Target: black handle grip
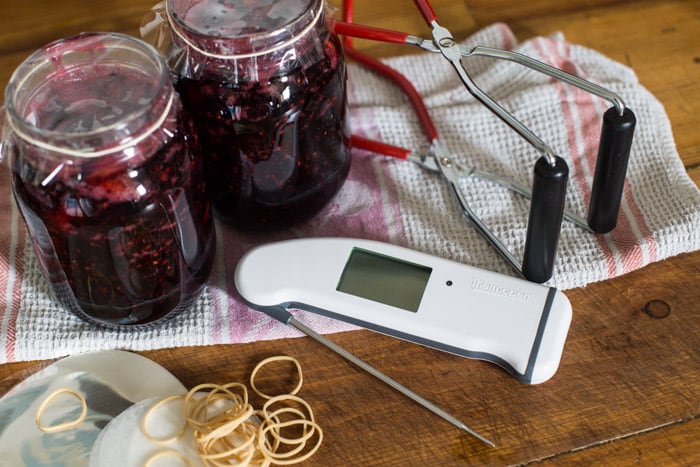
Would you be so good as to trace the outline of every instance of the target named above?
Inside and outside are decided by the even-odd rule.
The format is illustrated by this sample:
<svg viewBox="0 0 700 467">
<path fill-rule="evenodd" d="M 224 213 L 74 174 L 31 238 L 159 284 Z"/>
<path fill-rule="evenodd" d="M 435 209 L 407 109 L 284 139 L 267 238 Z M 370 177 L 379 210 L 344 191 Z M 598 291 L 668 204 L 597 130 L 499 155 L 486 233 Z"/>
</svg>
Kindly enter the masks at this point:
<svg viewBox="0 0 700 467">
<path fill-rule="evenodd" d="M 545 157 L 540 157 L 535 165 L 533 186 L 522 270 L 524 276 L 528 280 L 539 283 L 545 282 L 552 276 L 563 216 L 566 190 L 569 172 L 568 166 L 562 158 L 555 156 L 556 163 L 553 167 Z"/>
<path fill-rule="evenodd" d="M 626 108 L 621 116 L 614 107 L 607 110 L 604 115 L 588 214 L 588 226 L 597 233 L 608 233 L 616 226 L 623 190 L 636 121 L 635 115 L 630 109 Z"/>
</svg>

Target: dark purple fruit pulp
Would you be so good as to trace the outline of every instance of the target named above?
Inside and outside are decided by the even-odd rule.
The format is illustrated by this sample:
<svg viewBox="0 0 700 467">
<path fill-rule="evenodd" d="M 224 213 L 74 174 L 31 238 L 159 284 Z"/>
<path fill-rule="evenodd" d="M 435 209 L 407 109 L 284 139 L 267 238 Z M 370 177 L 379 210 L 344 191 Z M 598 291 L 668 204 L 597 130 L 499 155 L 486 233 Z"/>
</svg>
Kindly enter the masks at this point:
<svg viewBox="0 0 700 467">
<path fill-rule="evenodd" d="M 312 217 L 333 197 L 345 181 L 350 167 L 349 134 L 346 118 L 345 68 L 337 37 L 329 35 L 324 45 L 323 59 L 302 67 L 301 60 L 294 66 L 260 81 L 224 82 L 212 76 L 196 79 L 180 78 L 176 86 L 187 109 L 193 114 L 205 159 L 205 170 L 208 194 L 218 215 L 237 228 L 245 230 L 270 230 L 284 228 Z"/>
<path fill-rule="evenodd" d="M 162 127 L 146 139 L 123 154 L 77 159 L 56 172 L 51 170 L 57 163 L 48 163 L 38 148 L 20 140 L 13 146 L 13 186 L 15 197 L 28 226 L 36 253 L 54 294 L 70 310 L 84 318 L 107 325 L 146 324 L 176 313 L 193 302 L 203 287 L 213 264 L 215 241 L 210 205 L 205 197 L 201 158 L 194 157 L 191 122 L 176 100 L 172 110 Z M 54 97 L 53 104 L 41 107 L 43 121 L 65 131 L 77 123 L 68 110 L 77 103 L 91 103 L 81 97 L 90 94 L 89 89 L 101 94 L 127 88 L 138 101 L 138 82 L 132 73 L 119 75 L 112 73 L 107 80 L 104 76 L 82 77 L 79 85 Z M 89 110 L 84 116 L 89 120 L 96 116 Z M 60 102 L 63 97 L 70 97 L 70 101 Z"/>
</svg>

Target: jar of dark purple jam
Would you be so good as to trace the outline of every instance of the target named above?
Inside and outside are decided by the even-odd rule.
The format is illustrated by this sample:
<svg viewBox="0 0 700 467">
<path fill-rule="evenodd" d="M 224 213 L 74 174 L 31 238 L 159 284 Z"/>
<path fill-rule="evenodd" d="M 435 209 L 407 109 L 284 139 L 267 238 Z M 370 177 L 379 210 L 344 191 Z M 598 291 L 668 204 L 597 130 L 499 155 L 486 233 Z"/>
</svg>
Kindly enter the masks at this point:
<svg viewBox="0 0 700 467">
<path fill-rule="evenodd" d="M 110 326 L 147 325 L 171 316 L 191 304 L 200 293 L 211 270 L 216 242 L 210 206 L 206 199 L 201 158 L 196 156 L 192 125 L 171 82 L 166 63 L 153 47 L 137 39 L 113 33 L 88 33 L 57 41 L 34 53 L 15 71 L 6 90 L 6 136 L 2 152 L 10 157 L 13 193 L 27 226 L 39 263 L 53 293 L 65 307 L 86 320 Z"/>
<path fill-rule="evenodd" d="M 235 227 L 244 230 L 278 230 L 311 218 L 335 195 L 347 177 L 350 163 L 346 91 L 346 68 L 338 37 L 327 28 L 322 0 L 166 0 L 166 13 L 171 30 L 172 45 L 167 55 L 177 81 L 176 86 L 186 107 L 193 115 L 203 151 L 208 194 L 218 216 Z"/>
</svg>

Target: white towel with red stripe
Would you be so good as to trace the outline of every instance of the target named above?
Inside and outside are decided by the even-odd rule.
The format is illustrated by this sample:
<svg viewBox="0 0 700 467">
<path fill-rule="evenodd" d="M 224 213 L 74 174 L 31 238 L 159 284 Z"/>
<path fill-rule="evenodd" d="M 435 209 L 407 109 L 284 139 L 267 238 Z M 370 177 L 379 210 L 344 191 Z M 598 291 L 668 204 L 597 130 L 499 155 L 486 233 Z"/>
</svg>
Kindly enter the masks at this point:
<svg viewBox="0 0 700 467">
<path fill-rule="evenodd" d="M 312 221 L 287 231 L 254 238 L 218 224 L 217 260 L 209 285 L 196 305 L 159 327 L 147 331 L 107 330 L 85 323 L 57 306 L 44 282 L 10 192 L 7 166 L 0 167 L 0 362 L 51 358 L 76 353 L 116 348 L 139 350 L 180 346 L 246 342 L 295 336 L 299 333 L 241 304 L 232 282 L 236 263 L 242 254 L 255 244 L 293 237 L 345 236 L 367 238 L 399 244 L 485 269 L 512 274 L 508 266 L 465 219 L 441 178 L 409 162 L 355 151 L 350 177 L 334 200 Z M 618 227 L 608 235 L 593 235 L 567 223 L 563 225 L 554 274 L 548 285 L 567 289 L 614 277 L 677 254 L 700 249 L 700 192 L 688 177 L 676 151 L 669 121 L 662 106 L 638 81 L 633 71 L 593 50 L 567 43 L 561 35 L 537 38 L 518 44 L 507 26 L 498 23 L 469 38 L 465 44 L 513 49 L 617 91 L 638 118 Z M 479 58 L 467 62 L 475 82 L 551 146 L 570 166 L 567 208 L 585 218 L 605 102 L 510 62 Z M 444 144 L 465 166 L 488 170 L 530 185 L 537 152 L 469 95 L 441 55 L 428 53 L 386 60 L 413 81 L 426 102 Z M 427 142 L 407 98 L 389 82 L 352 64 L 348 75 L 353 132 L 418 151 L 427 149 Z M 530 201 L 493 184 L 476 180 L 463 184 L 471 206 L 517 258 L 522 256 Z M 352 329 L 349 325 L 300 311 L 300 319 L 319 332 L 329 333 Z"/>
</svg>

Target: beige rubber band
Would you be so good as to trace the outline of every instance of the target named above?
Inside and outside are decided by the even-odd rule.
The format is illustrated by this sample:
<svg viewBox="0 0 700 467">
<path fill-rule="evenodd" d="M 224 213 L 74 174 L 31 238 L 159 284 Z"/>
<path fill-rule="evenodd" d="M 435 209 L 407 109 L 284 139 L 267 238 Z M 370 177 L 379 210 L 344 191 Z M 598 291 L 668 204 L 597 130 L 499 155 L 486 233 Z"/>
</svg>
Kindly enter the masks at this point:
<svg viewBox="0 0 700 467">
<path fill-rule="evenodd" d="M 311 457 L 319 448 L 323 439 L 323 432 L 317 423 L 309 420 L 300 419 L 281 423 L 276 425 L 269 425 L 265 426 L 261 425 L 258 440 L 258 447 L 265 458 L 278 465 L 288 465 L 301 462 Z M 301 456 L 296 457 L 292 457 L 300 452 L 307 446 L 306 439 L 296 448 L 291 451 L 283 453 L 278 453 L 268 450 L 264 441 L 266 437 L 265 435 L 268 431 L 294 425 L 304 425 L 306 431 L 306 427 L 312 427 L 312 433 L 318 433 L 318 439 L 312 448 Z"/>
<path fill-rule="evenodd" d="M 259 51 L 243 54 L 218 54 L 209 52 L 199 47 L 190 40 L 180 31 L 180 27 L 173 21 L 169 6 L 169 0 L 164 0 L 167 22 L 170 30 L 174 32 L 187 46 L 204 56 L 212 58 L 225 60 L 253 58 L 271 53 L 288 47 L 292 44 L 311 31 L 315 27 L 319 20 L 324 8 L 320 8 L 310 23 L 296 36 L 273 47 Z"/>
<path fill-rule="evenodd" d="M 132 147 L 149 137 L 162 126 L 169 116 L 174 100 L 174 93 L 171 94 L 162 114 L 152 126 L 134 138 L 126 142 L 115 147 L 96 151 L 85 151 L 60 147 L 37 140 L 26 133 L 16 125 L 11 117 L 6 119 L 9 126 L 15 133 L 25 141 L 39 148 L 69 156 L 84 158 L 94 158 L 123 151 L 127 148 Z M 44 185 L 49 183 L 51 178 L 55 176 L 66 163 L 62 163 L 42 182 Z"/>
<path fill-rule="evenodd" d="M 48 433 L 54 433 L 74 428 L 83 423 L 87 416 L 87 406 L 85 398 L 80 394 L 74 390 L 67 388 L 61 388 L 50 394 L 40 405 L 36 412 L 35 419 L 37 426 L 41 431 Z M 41 418 L 44 412 L 52 402 L 62 395 L 72 395 L 80 401 L 81 405 L 81 412 L 77 419 L 50 426 L 43 425 L 41 422 Z"/>
<path fill-rule="evenodd" d="M 189 457 L 179 451 L 175 450 L 164 450 L 156 453 L 149 457 L 144 464 L 144 467 L 150 467 L 153 462 L 163 457 L 176 457 L 180 459 L 185 462 L 188 466 L 192 467 L 193 466 L 192 462 Z"/>
<path fill-rule="evenodd" d="M 299 380 L 295 388 L 287 394 L 296 395 L 303 385 L 303 376 L 301 366 L 298 360 L 292 357 L 286 356 L 274 356 L 263 360 L 254 368 L 250 376 L 250 385 L 254 392 L 265 399 L 273 399 L 275 396 L 264 393 L 257 388 L 255 384 L 255 378 L 258 372 L 265 366 L 273 362 L 286 361 L 292 362 L 296 367 L 298 374 L 298 378 Z"/>
<path fill-rule="evenodd" d="M 157 444 L 165 444 L 179 439 L 183 437 L 187 429 L 187 422 L 184 423 L 181 431 L 172 436 L 164 438 L 156 438 L 149 433 L 147 429 L 147 421 L 150 416 L 163 405 L 171 401 L 179 399 L 184 399 L 185 395 L 171 395 L 160 400 L 155 404 L 150 407 L 141 420 L 141 429 L 144 435 L 148 440 Z M 168 452 L 167 450 L 162 452 Z"/>
</svg>

